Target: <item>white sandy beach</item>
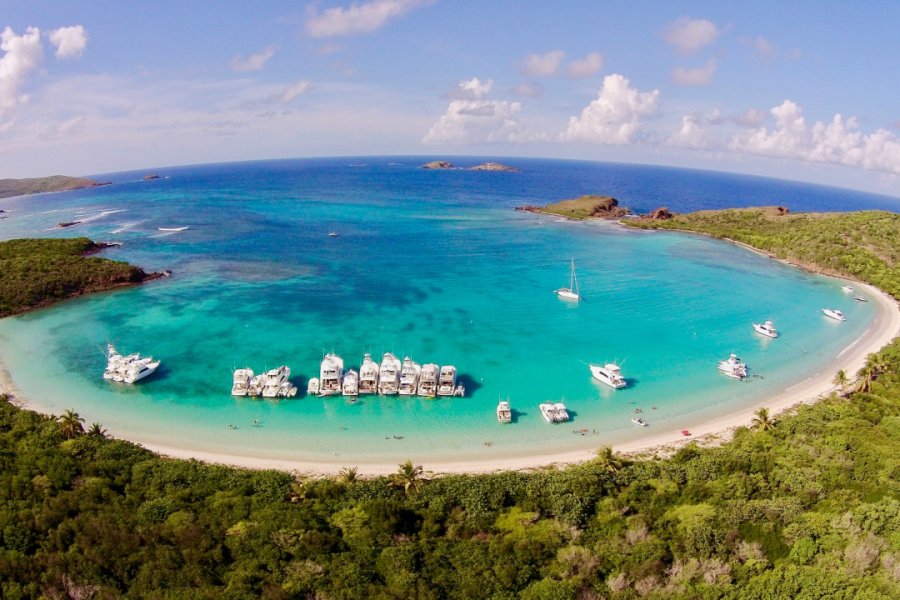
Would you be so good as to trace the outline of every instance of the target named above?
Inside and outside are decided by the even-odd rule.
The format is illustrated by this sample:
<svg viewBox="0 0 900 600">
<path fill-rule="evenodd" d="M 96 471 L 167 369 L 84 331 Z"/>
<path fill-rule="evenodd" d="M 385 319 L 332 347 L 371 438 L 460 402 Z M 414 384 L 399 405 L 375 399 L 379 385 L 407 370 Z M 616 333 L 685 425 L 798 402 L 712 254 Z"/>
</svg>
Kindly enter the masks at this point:
<svg viewBox="0 0 900 600">
<path fill-rule="evenodd" d="M 665 455 L 692 441 L 703 443 L 719 443 L 728 439 L 735 428 L 750 424 L 756 410 L 764 406 L 774 415 L 803 403 L 811 403 L 835 391 L 834 376 L 841 368 L 851 377 L 862 368 L 868 355 L 881 349 L 900 333 L 900 308 L 894 299 L 872 286 L 854 281 L 853 286 L 866 293 L 877 306 L 877 315 L 867 330 L 813 376 L 793 385 L 777 394 L 731 414 L 694 424 L 689 437 L 682 435 L 681 429 L 656 431 L 648 430 L 646 436 L 613 446 L 615 452 L 633 456 Z M 356 466 L 361 475 L 384 475 L 397 471 L 397 463 L 336 460 L 332 462 L 275 459 L 206 452 L 186 445 L 182 447 L 162 446 L 135 440 L 147 449 L 169 457 L 197 460 L 245 468 L 285 470 L 307 475 L 334 475 L 346 466 Z M 507 470 L 522 470 L 577 463 L 592 459 L 595 449 L 556 453 L 474 460 L 430 459 L 419 461 L 426 471 L 435 474 L 448 473 L 483 473 Z M 49 413 L 30 399 L 21 397 L 10 374 L 0 361 L 0 393 L 10 394 L 18 406 L 39 412 Z"/>
</svg>

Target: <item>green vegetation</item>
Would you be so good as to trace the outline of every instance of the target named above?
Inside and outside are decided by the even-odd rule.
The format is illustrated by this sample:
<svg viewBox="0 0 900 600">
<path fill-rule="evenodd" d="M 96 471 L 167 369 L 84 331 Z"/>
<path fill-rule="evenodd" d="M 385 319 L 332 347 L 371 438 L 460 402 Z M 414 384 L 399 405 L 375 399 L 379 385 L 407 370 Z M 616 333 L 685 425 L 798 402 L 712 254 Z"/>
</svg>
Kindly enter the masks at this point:
<svg viewBox="0 0 900 600">
<path fill-rule="evenodd" d="M 0 242 L 0 317 L 22 312 L 85 293 L 101 291 L 138 283 L 152 277 L 140 269 L 126 263 L 95 257 L 86 257 L 86 253 L 94 252 L 102 248 L 87 238 L 67 239 L 23 239 Z"/>
<path fill-rule="evenodd" d="M 249 471 L 158 457 L 130 443 L 108 438 L 71 411 L 56 420 L 0 403 L 0 597 L 283 598 L 684 598 L 834 598 L 889 599 L 900 593 L 900 346 L 900 339 L 868 361 L 874 366 L 868 392 L 852 391 L 782 417 L 757 431 L 741 428 L 733 441 L 718 448 L 686 447 L 669 459 L 630 462 L 603 448 L 593 462 L 561 470 L 427 478 L 409 461 L 393 476 L 361 479 L 351 467 L 334 479 L 303 478 L 276 471 Z"/>
<path fill-rule="evenodd" d="M 627 209 L 618 207 L 618 201 L 610 196 L 586 195 L 575 199 L 564 200 L 539 208 L 537 212 L 560 215 L 564 217 L 578 220 L 592 217 L 611 218 L 619 218 L 631 212 Z"/>
<path fill-rule="evenodd" d="M 675 229 L 702 233 L 747 244 L 779 258 L 810 269 L 830 274 L 854 278 L 874 285 L 900 300 L 900 214 L 883 211 L 866 211 L 843 213 L 808 213 L 788 214 L 776 207 L 706 211 L 674 216 L 672 220 L 659 221 L 642 219 L 624 221 L 625 225 L 649 229 Z"/>
<path fill-rule="evenodd" d="M 65 191 L 103 185 L 108 183 L 99 183 L 90 179 L 57 175 L 48 177 L 38 178 L 12 179 L 0 179 L 0 198 L 39 193 Z"/>
</svg>

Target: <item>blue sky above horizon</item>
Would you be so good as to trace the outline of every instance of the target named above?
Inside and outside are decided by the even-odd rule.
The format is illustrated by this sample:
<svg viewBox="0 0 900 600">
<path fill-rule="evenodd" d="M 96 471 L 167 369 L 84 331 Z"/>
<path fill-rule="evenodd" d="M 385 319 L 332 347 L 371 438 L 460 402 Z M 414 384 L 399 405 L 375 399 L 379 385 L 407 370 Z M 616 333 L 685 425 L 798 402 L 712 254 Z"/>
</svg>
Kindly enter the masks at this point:
<svg viewBox="0 0 900 600">
<path fill-rule="evenodd" d="M 804 1 L 789 3 L 626 2 L 564 1 L 553 3 L 453 0 L 344 0 L 192 3 L 176 2 L 1 0 L 0 19 L 0 177 L 98 173 L 196 163 L 313 156 L 428 155 L 530 156 L 654 164 L 737 172 L 822 183 L 900 196 L 900 85 L 893 62 L 900 49 L 900 2 L 827 3 Z"/>
</svg>

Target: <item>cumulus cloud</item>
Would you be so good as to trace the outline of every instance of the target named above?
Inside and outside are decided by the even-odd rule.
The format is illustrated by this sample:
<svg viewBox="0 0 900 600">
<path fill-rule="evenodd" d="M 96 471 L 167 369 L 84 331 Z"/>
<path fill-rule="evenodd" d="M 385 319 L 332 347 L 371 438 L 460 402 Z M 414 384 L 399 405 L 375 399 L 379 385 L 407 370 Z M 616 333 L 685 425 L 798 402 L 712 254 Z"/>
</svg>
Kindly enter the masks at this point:
<svg viewBox="0 0 900 600">
<path fill-rule="evenodd" d="M 603 66 L 603 56 L 598 52 L 593 52 L 580 59 L 575 60 L 570 63 L 567 68 L 567 75 L 572 78 L 578 79 L 591 77 L 600 71 Z"/>
<path fill-rule="evenodd" d="M 299 96 L 305 93 L 311 89 L 312 85 L 308 80 L 302 80 L 285 88 L 280 92 L 270 97 L 269 101 L 285 104 L 291 102 Z"/>
<path fill-rule="evenodd" d="M 650 92 L 641 92 L 631 87 L 628 79 L 620 74 L 613 74 L 605 77 L 597 98 L 584 108 L 579 117 L 571 117 L 566 131 L 561 134 L 561 139 L 568 141 L 575 141 L 579 140 L 605 144 L 626 144 L 634 140 L 639 133 L 643 118 L 651 115 L 656 111 L 660 93 L 657 89 Z"/>
<path fill-rule="evenodd" d="M 686 86 L 703 86 L 709 84 L 716 70 L 717 64 L 715 59 L 710 59 L 704 67 L 694 68 L 690 69 L 681 67 L 676 68 L 672 72 L 672 79 L 676 84 Z"/>
<path fill-rule="evenodd" d="M 718 27 L 711 21 L 704 19 L 694 19 L 687 17 L 681 17 L 668 25 L 665 30 L 663 36 L 666 42 L 673 46 L 676 50 L 683 54 L 692 54 L 702 47 L 715 41 L 720 34 Z"/>
<path fill-rule="evenodd" d="M 484 81 L 474 78 L 459 83 L 455 92 L 449 95 L 453 97 L 446 111 L 430 129 L 422 141 L 427 144 L 443 143 L 448 144 L 458 144 L 501 141 L 520 141 L 525 135 L 515 117 L 521 109 L 521 103 L 492 99 L 488 97 L 493 85 L 491 80 Z"/>
<path fill-rule="evenodd" d="M 0 57 L 0 122 L 8 118 L 16 107 L 21 104 L 27 102 L 28 96 L 20 93 L 20 89 L 29 73 L 39 67 L 43 54 L 43 48 L 39 28 L 29 27 L 23 35 L 17 35 L 10 27 L 6 27 L 0 34 L 0 49 L 4 53 Z"/>
<path fill-rule="evenodd" d="M 565 52 L 561 50 L 554 50 L 541 55 L 537 54 L 530 54 L 523 59 L 521 66 L 521 70 L 524 74 L 535 77 L 551 76 L 557 73 L 560 65 L 565 56 Z"/>
<path fill-rule="evenodd" d="M 235 56 L 230 63 L 230 67 L 233 71 L 240 72 L 258 71 L 263 69 L 268 61 L 275 55 L 275 46 L 270 46 L 258 52 L 247 57 Z"/>
<path fill-rule="evenodd" d="M 729 144 L 732 149 L 756 154 L 838 164 L 900 174 L 900 138 L 886 129 L 879 129 L 867 135 L 860 132 L 858 121 L 852 117 L 846 119 L 838 113 L 827 123 L 819 121 L 810 126 L 804 117 L 800 106 L 786 99 L 781 105 L 774 107 L 769 111 L 774 121 L 774 127 L 760 126 L 734 136 Z"/>
<path fill-rule="evenodd" d="M 320 38 L 371 32 L 376 30 L 387 24 L 391 20 L 404 15 L 418 7 L 429 4 L 433 0 L 373 0 L 369 2 L 352 3 L 349 8 L 338 7 L 326 9 L 320 13 L 314 5 L 309 8 L 305 27 L 306 31 L 311 37 Z"/>
<path fill-rule="evenodd" d="M 52 31 L 48 34 L 48 38 L 52 44 L 56 47 L 55 56 L 62 59 L 69 58 L 73 58 L 81 56 L 87 44 L 88 37 L 86 31 L 83 26 L 79 25 L 62 27 Z"/>
</svg>

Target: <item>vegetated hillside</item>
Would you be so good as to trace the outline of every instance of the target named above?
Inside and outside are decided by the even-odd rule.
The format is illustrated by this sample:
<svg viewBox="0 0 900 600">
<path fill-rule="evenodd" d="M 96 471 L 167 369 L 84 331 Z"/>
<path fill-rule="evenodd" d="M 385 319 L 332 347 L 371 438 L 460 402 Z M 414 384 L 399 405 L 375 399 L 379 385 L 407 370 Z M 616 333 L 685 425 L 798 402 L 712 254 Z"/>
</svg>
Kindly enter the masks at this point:
<svg viewBox="0 0 900 600">
<path fill-rule="evenodd" d="M 40 178 L 8 179 L 0 179 L 0 198 L 39 193 L 65 191 L 90 187 L 95 187 L 108 184 L 97 182 L 90 179 L 57 175 Z"/>
<path fill-rule="evenodd" d="M 672 220 L 656 221 L 642 219 L 623 221 L 629 226 L 651 229 L 673 229 L 699 232 L 744 243 L 777 257 L 820 272 L 854 278 L 874 285 L 900 300 L 900 214 L 884 211 L 865 211 L 841 213 L 790 213 L 775 207 L 694 212 L 675 216 Z"/>
<path fill-rule="evenodd" d="M 0 242 L 0 317 L 25 311 L 85 293 L 101 291 L 141 282 L 156 275 L 149 275 L 139 268 L 125 263 L 97 257 L 89 257 L 84 255 L 98 250 L 102 247 L 86 238 L 64 239 L 22 239 Z"/>
<path fill-rule="evenodd" d="M 618 206 L 618 202 L 614 197 L 595 195 L 585 195 L 578 198 L 565 200 L 541 207 L 529 207 L 535 212 L 554 214 L 573 219 L 584 219 L 593 217 L 600 218 L 620 218 L 630 213 L 629 209 Z"/>
</svg>

